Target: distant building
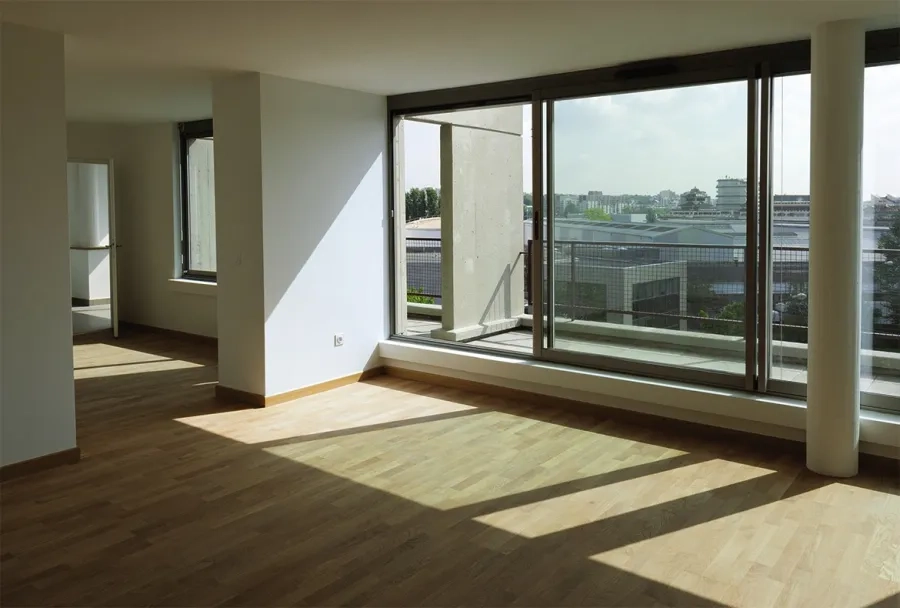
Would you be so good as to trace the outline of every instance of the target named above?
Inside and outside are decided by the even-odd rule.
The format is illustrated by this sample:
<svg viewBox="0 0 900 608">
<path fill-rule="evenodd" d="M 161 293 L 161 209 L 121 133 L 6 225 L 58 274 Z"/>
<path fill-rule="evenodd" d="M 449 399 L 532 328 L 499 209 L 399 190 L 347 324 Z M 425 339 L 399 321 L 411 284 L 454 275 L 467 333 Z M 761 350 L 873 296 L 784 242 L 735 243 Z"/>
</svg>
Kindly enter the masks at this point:
<svg viewBox="0 0 900 608">
<path fill-rule="evenodd" d="M 673 207 L 677 206 L 679 201 L 679 197 L 677 193 L 671 190 L 663 190 L 658 194 L 657 199 L 660 206 L 666 208 Z"/>
<path fill-rule="evenodd" d="M 637 223 L 647 223 L 647 213 L 617 213 L 615 214 L 611 214 L 612 220 L 614 222 Z"/>
<path fill-rule="evenodd" d="M 785 194 L 773 195 L 773 211 L 775 217 L 783 218 L 804 219 L 808 220 L 810 211 L 810 195 Z"/>
<path fill-rule="evenodd" d="M 710 196 L 705 192 L 695 187 L 689 191 L 680 195 L 680 205 L 682 209 L 689 210 L 694 210 L 702 207 L 711 206 Z"/>
<path fill-rule="evenodd" d="M 864 212 L 868 212 L 872 217 L 875 225 L 883 226 L 887 226 L 893 223 L 900 213 L 900 197 L 889 195 L 882 196 L 876 195 L 872 195 L 868 204 L 864 206 Z"/>
<path fill-rule="evenodd" d="M 716 205 L 717 209 L 724 212 L 737 213 L 746 210 L 747 198 L 747 181 L 744 179 L 731 178 L 727 177 L 717 180 L 717 200 Z"/>
</svg>

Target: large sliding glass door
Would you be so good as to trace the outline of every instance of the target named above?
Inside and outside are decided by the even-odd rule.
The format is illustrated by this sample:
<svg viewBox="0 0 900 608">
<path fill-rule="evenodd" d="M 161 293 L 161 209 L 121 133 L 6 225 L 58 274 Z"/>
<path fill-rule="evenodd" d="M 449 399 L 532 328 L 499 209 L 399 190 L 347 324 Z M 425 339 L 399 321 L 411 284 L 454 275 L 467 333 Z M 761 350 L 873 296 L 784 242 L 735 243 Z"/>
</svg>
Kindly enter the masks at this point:
<svg viewBox="0 0 900 608">
<path fill-rule="evenodd" d="M 755 81 L 746 80 L 559 99 L 548 102 L 545 168 L 547 196 L 544 293 L 546 324 L 542 356 L 550 359 L 658 376 L 697 379 L 741 387 L 747 385 L 748 358 L 747 337 L 751 333 L 754 290 L 748 290 L 747 239 L 757 216 L 749 211 L 748 167 L 755 167 Z"/>
<path fill-rule="evenodd" d="M 751 53 L 565 75 L 488 89 L 495 98 L 481 102 L 465 89 L 456 102 L 424 94 L 391 115 L 395 131 L 394 183 L 395 336 L 516 357 L 528 357 L 604 370 L 803 398 L 806 392 L 809 259 L 810 175 L 810 89 L 808 46 L 790 45 Z M 900 64 L 870 66 L 866 71 L 865 141 L 862 204 L 863 215 L 861 404 L 884 409 L 900 409 L 900 283 L 893 269 L 900 260 L 900 206 L 894 165 L 896 114 L 887 110 Z"/>
</svg>

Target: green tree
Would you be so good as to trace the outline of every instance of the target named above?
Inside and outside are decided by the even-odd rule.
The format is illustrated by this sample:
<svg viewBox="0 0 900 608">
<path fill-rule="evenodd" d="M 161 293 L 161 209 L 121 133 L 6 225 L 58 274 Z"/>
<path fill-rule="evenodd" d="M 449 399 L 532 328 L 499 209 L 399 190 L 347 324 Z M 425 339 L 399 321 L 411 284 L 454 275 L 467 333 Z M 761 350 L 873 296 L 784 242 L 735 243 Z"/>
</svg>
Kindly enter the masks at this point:
<svg viewBox="0 0 900 608">
<path fill-rule="evenodd" d="M 407 294 L 407 303 L 430 304 L 434 304 L 435 300 L 433 297 L 421 295 L 424 290 L 421 288 L 411 288 Z"/>
<path fill-rule="evenodd" d="M 611 221 L 612 219 L 611 215 L 603 210 L 599 208 L 590 208 L 585 211 L 585 218 L 595 221 Z"/>
<path fill-rule="evenodd" d="M 435 217 L 440 217 L 440 204 L 441 194 L 440 190 L 433 187 L 427 187 L 423 189 L 419 188 L 412 188 L 406 192 L 405 198 L 406 204 L 406 220 L 409 222 L 424 218 Z"/>
<path fill-rule="evenodd" d="M 440 190 L 432 187 L 428 187 L 423 190 L 426 217 L 440 217 Z"/>
<path fill-rule="evenodd" d="M 578 214 L 578 208 L 576 204 L 570 201 L 565 207 L 564 216 L 568 218 L 572 214 Z"/>
<path fill-rule="evenodd" d="M 879 301 L 886 301 L 890 306 L 893 323 L 900 321 L 900 216 L 895 216 L 888 231 L 881 235 L 878 241 L 878 248 L 885 251 L 880 251 L 880 259 L 874 263 L 874 277 L 876 297 Z"/>
<path fill-rule="evenodd" d="M 717 333 L 721 333 L 727 335 L 741 335 L 745 332 L 742 322 L 745 318 L 744 302 L 734 302 L 725 306 L 719 314 L 718 319 L 726 321 L 742 321 L 738 322 L 718 323 Z"/>
<path fill-rule="evenodd" d="M 411 222 L 426 217 L 425 195 L 423 190 L 419 188 L 412 188 L 407 191 L 405 196 L 406 202 L 406 221 Z"/>
<path fill-rule="evenodd" d="M 651 208 L 647 211 L 646 218 L 647 223 L 656 223 L 658 219 L 657 211 Z"/>
</svg>

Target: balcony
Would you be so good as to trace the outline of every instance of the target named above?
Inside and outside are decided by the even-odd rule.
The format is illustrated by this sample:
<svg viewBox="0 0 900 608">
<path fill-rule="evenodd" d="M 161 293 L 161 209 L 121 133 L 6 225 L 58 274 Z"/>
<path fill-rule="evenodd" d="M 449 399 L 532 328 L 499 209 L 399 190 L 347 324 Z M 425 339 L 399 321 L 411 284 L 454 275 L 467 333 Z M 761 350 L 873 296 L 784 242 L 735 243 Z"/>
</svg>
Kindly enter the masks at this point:
<svg viewBox="0 0 900 608">
<path fill-rule="evenodd" d="M 554 289 L 555 349 L 644 363 L 741 375 L 745 374 L 745 247 L 714 245 L 565 241 L 556 241 L 552 274 Z M 900 325 L 891 305 L 900 301 L 896 287 L 900 280 L 900 271 L 893 267 L 900 258 L 900 250 L 869 249 L 863 255 L 862 391 L 885 397 L 900 397 Z M 806 380 L 808 325 L 808 249 L 803 247 L 774 247 L 772 253 L 771 380 L 795 385 L 801 393 Z M 442 327 L 442 278 L 440 238 L 407 240 L 406 257 L 408 303 L 406 336 L 428 339 Z M 525 280 L 525 313 L 517 316 L 512 328 L 466 341 L 473 346 L 522 355 L 532 355 L 532 296 L 530 292 L 531 260 L 529 240 L 523 252 Z"/>
</svg>

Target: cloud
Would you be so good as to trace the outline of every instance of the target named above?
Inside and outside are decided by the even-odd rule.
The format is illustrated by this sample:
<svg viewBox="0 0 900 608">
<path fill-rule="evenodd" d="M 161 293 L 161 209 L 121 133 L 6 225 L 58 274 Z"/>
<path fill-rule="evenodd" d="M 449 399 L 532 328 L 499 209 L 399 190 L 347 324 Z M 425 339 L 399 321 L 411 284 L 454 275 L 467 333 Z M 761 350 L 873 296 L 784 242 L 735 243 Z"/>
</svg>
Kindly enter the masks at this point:
<svg viewBox="0 0 900 608">
<path fill-rule="evenodd" d="M 683 191 L 695 186 L 714 194 L 716 179 L 726 176 L 746 177 L 746 85 L 743 81 L 557 101 L 555 110 L 554 133 L 555 185 L 559 193 L 585 193 L 589 190 L 602 190 L 608 193 L 654 193 L 664 189 Z M 900 194 L 900 112 L 896 108 L 900 93 L 900 64 L 866 68 L 866 81 L 862 194 Z M 808 193 L 810 152 L 810 75 L 776 78 L 774 91 L 773 186 L 776 193 Z M 439 131 L 437 126 L 406 122 L 406 177 L 408 186 L 438 186 L 440 178 Z M 523 190 L 531 191 L 531 106 L 523 105 Z"/>
</svg>

